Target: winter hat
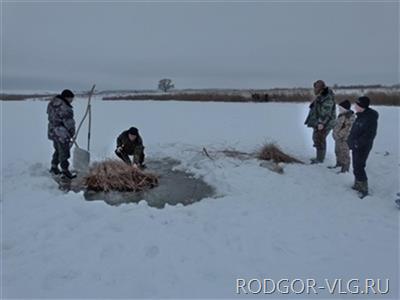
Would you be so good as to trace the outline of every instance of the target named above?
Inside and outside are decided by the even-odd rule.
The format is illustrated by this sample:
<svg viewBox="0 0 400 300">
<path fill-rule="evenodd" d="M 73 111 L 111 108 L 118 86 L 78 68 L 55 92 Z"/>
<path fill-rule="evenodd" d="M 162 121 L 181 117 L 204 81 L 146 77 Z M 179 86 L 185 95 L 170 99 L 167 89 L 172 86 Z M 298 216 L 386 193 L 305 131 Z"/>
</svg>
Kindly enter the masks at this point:
<svg viewBox="0 0 400 300">
<path fill-rule="evenodd" d="M 361 97 L 360 97 L 356 100 L 356 104 L 362 108 L 364 108 L 364 109 L 369 107 L 370 103 L 370 99 L 368 97 L 364 96 Z"/>
<path fill-rule="evenodd" d="M 343 101 L 339 103 L 339 107 L 340 106 L 347 110 L 350 110 L 351 106 L 351 105 L 350 101 L 346 99 L 346 100 Z"/>
<path fill-rule="evenodd" d="M 133 135 L 138 136 L 139 133 L 137 128 L 135 127 L 131 127 L 128 131 L 129 134 Z"/>
<path fill-rule="evenodd" d="M 64 99 L 69 98 L 73 98 L 75 97 L 74 93 L 70 90 L 68 89 L 66 89 L 62 91 L 61 95 Z"/>
<path fill-rule="evenodd" d="M 322 89 L 326 87 L 326 85 L 324 81 L 322 80 L 318 80 L 314 82 L 313 85 L 314 88 L 318 88 L 317 87 Z"/>
</svg>

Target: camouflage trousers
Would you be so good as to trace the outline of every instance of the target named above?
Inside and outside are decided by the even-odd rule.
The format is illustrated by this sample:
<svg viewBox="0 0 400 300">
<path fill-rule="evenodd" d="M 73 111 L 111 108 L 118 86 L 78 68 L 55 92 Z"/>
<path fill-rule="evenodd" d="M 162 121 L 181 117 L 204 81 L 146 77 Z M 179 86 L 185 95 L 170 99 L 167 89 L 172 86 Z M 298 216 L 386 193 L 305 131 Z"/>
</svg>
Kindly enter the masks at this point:
<svg viewBox="0 0 400 300">
<path fill-rule="evenodd" d="M 69 164 L 68 160 L 70 157 L 70 147 L 68 143 L 61 143 L 57 141 L 53 141 L 53 145 L 54 151 L 52 158 L 51 165 L 56 168 L 60 163 L 62 170 L 68 170 Z"/>
<path fill-rule="evenodd" d="M 318 150 L 326 150 L 326 140 L 328 135 L 330 131 L 325 129 L 319 130 L 316 127 L 313 132 L 313 136 L 312 137 L 314 145 L 313 146 Z"/>
<path fill-rule="evenodd" d="M 349 170 L 350 164 L 350 150 L 346 140 L 336 140 L 335 143 L 335 150 L 337 165 L 341 166 L 347 170 Z"/>
</svg>

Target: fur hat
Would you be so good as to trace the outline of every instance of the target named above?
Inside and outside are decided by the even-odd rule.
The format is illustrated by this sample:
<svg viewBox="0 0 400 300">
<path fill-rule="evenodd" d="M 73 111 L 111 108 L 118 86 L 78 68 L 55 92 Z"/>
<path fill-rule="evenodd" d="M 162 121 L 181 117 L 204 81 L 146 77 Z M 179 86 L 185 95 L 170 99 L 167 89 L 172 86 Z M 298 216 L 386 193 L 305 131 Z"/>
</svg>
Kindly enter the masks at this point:
<svg viewBox="0 0 400 300">
<path fill-rule="evenodd" d="M 366 109 L 364 108 L 368 108 L 370 104 L 370 99 L 368 97 L 364 96 L 361 97 L 360 97 L 356 100 L 356 104 L 360 107 Z"/>
<path fill-rule="evenodd" d="M 339 103 L 339 107 L 340 106 L 347 110 L 350 110 L 351 106 L 351 105 L 350 101 L 346 99 L 346 100 L 343 101 Z"/>
</svg>

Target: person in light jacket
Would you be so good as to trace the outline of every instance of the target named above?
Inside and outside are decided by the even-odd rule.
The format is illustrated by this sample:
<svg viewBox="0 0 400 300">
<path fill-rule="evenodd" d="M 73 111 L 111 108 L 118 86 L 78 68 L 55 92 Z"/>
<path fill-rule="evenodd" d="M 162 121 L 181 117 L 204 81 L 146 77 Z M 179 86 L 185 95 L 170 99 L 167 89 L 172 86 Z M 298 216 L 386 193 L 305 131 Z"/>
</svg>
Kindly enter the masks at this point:
<svg viewBox="0 0 400 300">
<path fill-rule="evenodd" d="M 349 100 L 343 100 L 339 105 L 339 114 L 334 128 L 333 129 L 333 136 L 335 143 L 336 165 L 328 168 L 334 168 L 341 167 L 340 173 L 344 173 L 349 171 L 350 165 L 350 150 L 347 141 L 351 129 L 355 119 L 355 115 L 351 108 L 351 104 Z"/>
</svg>

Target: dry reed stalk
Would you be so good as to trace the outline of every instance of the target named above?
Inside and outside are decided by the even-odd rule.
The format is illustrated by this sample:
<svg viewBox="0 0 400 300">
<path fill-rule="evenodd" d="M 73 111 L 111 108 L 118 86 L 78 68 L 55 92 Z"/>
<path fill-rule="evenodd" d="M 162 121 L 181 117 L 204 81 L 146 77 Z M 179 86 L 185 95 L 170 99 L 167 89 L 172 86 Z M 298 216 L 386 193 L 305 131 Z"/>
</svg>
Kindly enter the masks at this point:
<svg viewBox="0 0 400 300">
<path fill-rule="evenodd" d="M 268 143 L 263 146 L 258 153 L 257 158 L 261 160 L 271 160 L 277 163 L 298 163 L 303 164 L 303 162 L 285 153 L 276 145 L 272 143 Z"/>
<path fill-rule="evenodd" d="M 90 169 L 88 174 L 84 179 L 85 186 L 88 190 L 109 192 L 109 191 L 132 192 L 137 192 L 147 190 L 158 185 L 158 176 L 153 174 L 144 172 L 138 168 L 128 165 L 121 161 L 115 160 L 106 160 L 106 161 L 94 163 Z"/>
</svg>

